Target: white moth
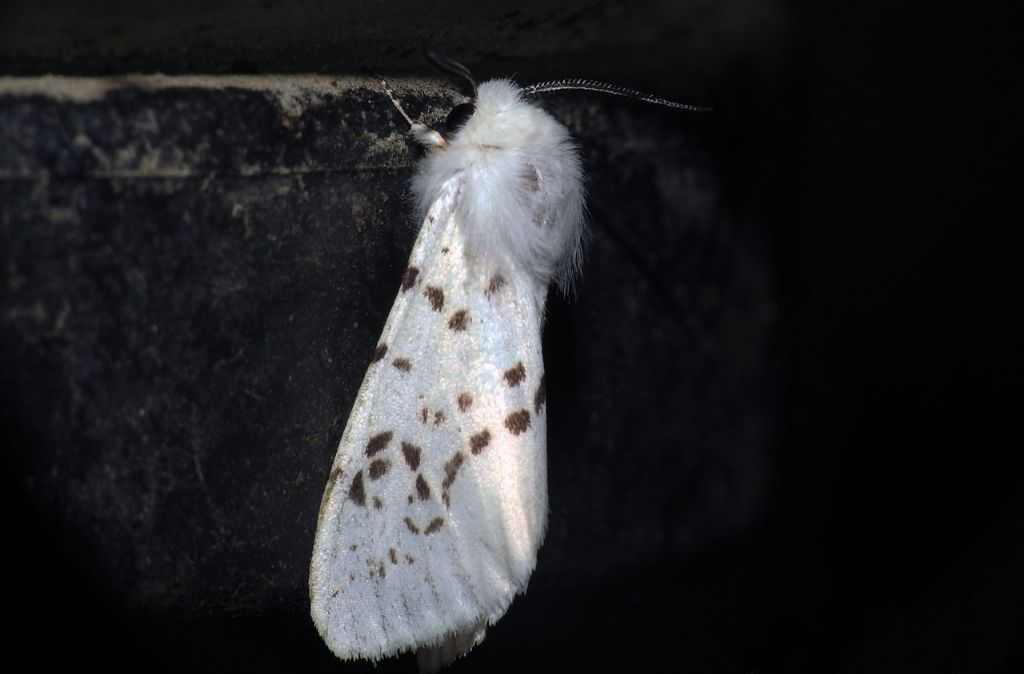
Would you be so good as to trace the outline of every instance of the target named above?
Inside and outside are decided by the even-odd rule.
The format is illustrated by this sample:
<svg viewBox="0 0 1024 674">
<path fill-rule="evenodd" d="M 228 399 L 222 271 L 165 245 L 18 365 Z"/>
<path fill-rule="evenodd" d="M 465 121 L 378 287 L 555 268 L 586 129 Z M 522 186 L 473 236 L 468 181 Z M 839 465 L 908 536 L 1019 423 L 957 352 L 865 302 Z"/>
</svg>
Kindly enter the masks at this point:
<svg viewBox="0 0 1024 674">
<path fill-rule="evenodd" d="M 420 670 L 432 672 L 473 648 L 527 586 L 545 533 L 547 516 L 545 379 L 540 337 L 547 291 L 553 279 L 566 289 L 578 267 L 583 229 L 582 176 L 578 154 L 566 128 L 523 95 L 524 91 L 508 80 L 492 80 L 476 88 L 473 114 L 450 139 L 406 117 L 416 138 L 430 149 L 413 181 L 424 219 L 396 298 L 341 439 L 321 504 L 309 580 L 312 617 L 323 639 L 338 657 L 376 660 L 408 650 L 418 651 Z M 583 83 L 557 82 L 547 88 L 590 88 Z"/>
</svg>

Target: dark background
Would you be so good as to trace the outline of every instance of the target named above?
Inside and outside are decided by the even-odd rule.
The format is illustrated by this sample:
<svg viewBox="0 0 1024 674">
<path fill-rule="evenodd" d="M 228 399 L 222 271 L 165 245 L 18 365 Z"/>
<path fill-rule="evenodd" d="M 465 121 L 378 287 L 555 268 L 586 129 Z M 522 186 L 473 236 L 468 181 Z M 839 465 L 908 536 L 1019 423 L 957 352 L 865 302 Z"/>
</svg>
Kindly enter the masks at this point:
<svg viewBox="0 0 1024 674">
<path fill-rule="evenodd" d="M 551 528 L 529 590 L 457 670 L 574 666 L 595 670 L 663 667 L 698 672 L 1002 672 L 1024 668 L 1023 497 L 1016 456 L 1021 451 L 1016 256 L 1005 235 L 1022 221 L 1014 195 L 1020 130 L 1013 117 L 1014 22 L 987 9 L 886 3 L 620 3 L 424 8 L 228 3 L 168 10 L 114 2 L 93 13 L 61 2 L 32 2 L 0 8 L 0 72 L 10 75 L 112 76 L 129 72 L 347 75 L 367 65 L 392 75 L 429 75 L 417 52 L 420 38 L 443 44 L 482 77 L 514 73 L 523 80 L 576 75 L 616 81 L 717 108 L 710 121 L 620 103 L 557 97 L 550 104 L 580 138 L 590 177 L 593 241 L 576 303 L 552 298 L 544 348 L 551 375 Z M 343 244 L 321 231 L 316 245 L 347 260 L 337 266 L 257 246 L 223 276 L 254 292 L 224 309 L 210 299 L 166 309 L 196 320 L 155 341 L 170 364 L 117 355 L 141 347 L 116 330 L 88 337 L 101 362 L 84 381 L 66 357 L 85 336 L 50 337 L 61 305 L 13 283 L 12 262 L 82 250 L 84 243 L 32 228 L 30 181 L 5 178 L 2 396 L 5 445 L 4 486 L 13 652 L 41 665 L 99 666 L 108 669 L 333 671 L 338 667 L 310 625 L 304 596 L 305 568 L 322 482 L 414 233 L 398 228 Z M 163 317 L 155 259 L 209 255 L 203 231 L 164 231 L 166 202 L 93 192 L 79 212 L 137 204 L 142 241 L 166 233 L 166 248 L 119 238 L 112 262 L 80 273 L 41 264 L 28 277 L 42 286 L 112 288 L 123 323 L 136 318 L 114 281 L 134 254 L 158 304 L 144 311 Z M 369 230 L 408 211 L 399 190 L 415 158 L 410 154 L 380 176 L 335 177 L 346 194 L 366 193 Z M 291 203 L 250 199 L 270 224 L 296 217 L 296 239 L 308 236 L 310 223 L 352 206 L 311 175 L 304 186 L 326 201 L 308 218 Z M 123 424 L 112 401 L 136 397 L 170 421 L 154 427 Z M 337 103 L 382 131 L 397 125 L 369 92 Z M 231 102 L 167 94 L 189 116 L 206 109 L 230 115 Z M 50 313 L 38 339 L 18 321 L 37 298 Z M 106 100 L 117 116 L 164 100 L 127 94 Z M 15 138 L 50 103 L 35 100 L 31 118 L 4 117 L 5 138 Z M 338 282 L 311 304 L 301 300 L 337 272 L 361 279 L 358 287 Z M 216 398 L 252 373 L 254 398 L 231 402 Z M 187 211 L 209 199 L 199 186 L 173 191 Z M 68 381 L 88 383 L 84 408 L 66 390 Z M 339 123 L 329 105 L 309 129 Z M 230 137 L 214 161 L 237 162 Z M 384 670 L 412 671 L 409 658 L 383 663 Z M 634 496 L 608 503 L 620 479 Z M 191 445 L 181 460 L 148 461 Z M 311 365 L 291 353 L 329 353 Z M 70 121 L 103 112 L 68 108 Z M 275 310 L 293 301 L 311 313 Z M 194 282 L 172 273 L 169 288 Z M 240 113 L 260 104 L 241 96 Z M 91 324 L 104 326 L 102 302 Z M 255 345 L 233 361 L 236 345 Z"/>
</svg>

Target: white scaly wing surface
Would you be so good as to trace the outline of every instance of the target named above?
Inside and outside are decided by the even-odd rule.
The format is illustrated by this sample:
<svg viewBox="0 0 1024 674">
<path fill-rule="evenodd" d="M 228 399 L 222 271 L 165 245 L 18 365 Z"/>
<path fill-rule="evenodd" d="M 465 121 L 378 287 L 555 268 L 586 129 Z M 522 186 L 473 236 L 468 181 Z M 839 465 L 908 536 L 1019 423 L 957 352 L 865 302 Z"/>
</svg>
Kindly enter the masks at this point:
<svg viewBox="0 0 1024 674">
<path fill-rule="evenodd" d="M 406 650 L 431 649 L 447 641 L 444 661 L 466 650 L 483 637 L 483 628 L 503 615 L 515 595 L 525 590 L 545 531 L 547 510 L 545 394 L 540 336 L 542 309 L 536 298 L 547 291 L 510 262 L 476 263 L 465 254 L 464 234 L 455 217 L 461 184 L 458 176 L 450 179 L 426 216 L 395 302 L 344 431 L 322 501 L 310 574 L 311 614 L 323 638 L 338 657 L 378 659 Z"/>
</svg>

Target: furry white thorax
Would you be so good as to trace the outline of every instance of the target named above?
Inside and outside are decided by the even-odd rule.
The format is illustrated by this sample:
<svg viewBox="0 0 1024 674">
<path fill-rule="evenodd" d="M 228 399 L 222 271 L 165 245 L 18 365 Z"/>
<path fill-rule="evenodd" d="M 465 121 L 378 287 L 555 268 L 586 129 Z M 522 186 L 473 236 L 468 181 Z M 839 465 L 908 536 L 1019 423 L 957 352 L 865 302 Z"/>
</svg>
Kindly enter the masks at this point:
<svg viewBox="0 0 1024 674">
<path fill-rule="evenodd" d="M 567 292 L 579 268 L 583 233 L 583 202 L 582 173 L 577 151 L 565 127 L 539 107 L 523 99 L 520 89 L 509 80 L 490 80 L 479 85 L 474 113 L 442 149 L 431 151 L 421 164 L 413 183 L 422 217 L 452 179 L 460 181 L 456 217 L 465 229 L 468 261 L 521 270 L 534 280 L 538 302 L 542 306 L 547 287 L 553 279 Z"/>
</svg>

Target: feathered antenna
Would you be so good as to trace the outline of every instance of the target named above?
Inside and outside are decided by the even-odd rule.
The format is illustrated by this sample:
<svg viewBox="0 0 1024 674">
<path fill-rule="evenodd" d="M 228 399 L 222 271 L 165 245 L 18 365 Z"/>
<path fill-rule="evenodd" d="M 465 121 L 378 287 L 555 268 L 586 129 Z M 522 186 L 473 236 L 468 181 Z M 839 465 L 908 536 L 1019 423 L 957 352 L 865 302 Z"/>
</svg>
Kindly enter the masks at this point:
<svg viewBox="0 0 1024 674">
<path fill-rule="evenodd" d="M 542 93 L 564 90 L 584 90 L 621 96 L 644 102 L 692 112 L 704 112 L 714 110 L 709 107 L 697 106 L 680 103 L 616 85 L 598 81 L 585 79 L 561 79 L 530 85 L 523 88 L 523 93 L 531 96 Z"/>
</svg>

